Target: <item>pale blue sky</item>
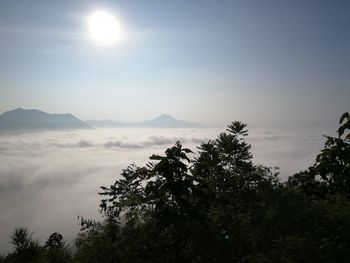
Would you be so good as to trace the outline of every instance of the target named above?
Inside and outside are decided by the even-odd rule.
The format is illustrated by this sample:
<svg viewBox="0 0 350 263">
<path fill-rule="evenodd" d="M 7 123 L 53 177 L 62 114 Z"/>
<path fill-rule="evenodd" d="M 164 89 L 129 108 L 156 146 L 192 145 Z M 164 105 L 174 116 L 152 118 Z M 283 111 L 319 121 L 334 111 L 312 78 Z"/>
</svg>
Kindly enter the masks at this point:
<svg viewBox="0 0 350 263">
<path fill-rule="evenodd" d="M 40 109 L 49 112 L 63 113 L 70 112 L 83 119 L 110 119 L 122 121 L 135 121 L 154 117 L 162 113 L 169 113 L 177 118 L 210 123 L 224 123 L 237 119 L 253 123 L 303 123 L 307 122 L 326 123 L 335 121 L 343 111 L 349 110 L 350 88 L 350 5 L 348 1 L 313 1 L 309 0 L 281 1 L 213 1 L 178 0 L 89 1 L 4 1 L 0 5 L 0 112 L 19 107 Z M 111 47 L 95 46 L 87 33 L 86 18 L 96 10 L 105 10 L 114 14 L 120 21 L 124 30 L 125 40 Z"/>
</svg>

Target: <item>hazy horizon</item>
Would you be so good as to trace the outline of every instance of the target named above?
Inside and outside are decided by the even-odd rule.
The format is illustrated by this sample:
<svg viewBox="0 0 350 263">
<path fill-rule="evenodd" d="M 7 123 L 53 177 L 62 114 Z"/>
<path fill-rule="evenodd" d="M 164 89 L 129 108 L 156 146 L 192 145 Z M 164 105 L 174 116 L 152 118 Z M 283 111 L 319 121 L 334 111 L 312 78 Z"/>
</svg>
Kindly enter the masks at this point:
<svg viewBox="0 0 350 263">
<path fill-rule="evenodd" d="M 4 112 L 0 112 L 0 115 L 4 113 L 14 111 L 19 109 L 22 110 L 37 110 L 45 113 L 62 115 L 67 114 L 71 114 L 75 117 L 82 121 L 87 123 L 90 121 L 111 121 L 117 123 L 131 124 L 135 124 L 151 120 L 155 120 L 163 116 L 169 116 L 174 119 L 178 121 L 188 121 L 189 123 L 198 124 L 205 128 L 213 127 L 220 128 L 225 128 L 229 124 L 234 121 L 241 121 L 248 124 L 250 127 L 254 127 L 267 128 L 267 127 L 284 129 L 285 128 L 319 128 L 326 129 L 330 131 L 334 132 L 338 123 L 338 118 L 320 121 L 309 120 L 301 121 L 296 123 L 286 122 L 281 122 L 277 120 L 273 121 L 267 120 L 257 120 L 254 122 L 247 122 L 242 119 L 233 119 L 229 121 L 225 122 L 199 122 L 195 120 L 191 120 L 183 118 L 177 118 L 177 116 L 172 115 L 165 112 L 142 119 L 138 119 L 134 120 L 128 119 L 124 120 L 118 119 L 110 119 L 106 118 L 94 119 L 90 118 L 84 119 L 81 118 L 77 115 L 71 112 L 62 111 L 60 112 L 47 112 L 40 109 L 34 108 L 29 108 L 17 107 L 17 108 L 5 110 Z M 104 128 L 102 127 L 95 127 L 98 128 Z"/>
</svg>

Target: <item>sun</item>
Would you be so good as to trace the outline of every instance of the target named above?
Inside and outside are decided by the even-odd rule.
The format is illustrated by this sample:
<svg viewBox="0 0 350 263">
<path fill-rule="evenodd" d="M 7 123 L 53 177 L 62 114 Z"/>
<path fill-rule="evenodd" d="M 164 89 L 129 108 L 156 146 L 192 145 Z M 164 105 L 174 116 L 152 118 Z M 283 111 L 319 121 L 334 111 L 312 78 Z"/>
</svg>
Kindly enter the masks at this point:
<svg viewBox="0 0 350 263">
<path fill-rule="evenodd" d="M 121 29 L 119 21 L 110 13 L 103 11 L 98 11 L 91 14 L 88 18 L 88 29 L 91 36 L 97 44 L 102 45 L 113 45 L 121 40 Z"/>
</svg>

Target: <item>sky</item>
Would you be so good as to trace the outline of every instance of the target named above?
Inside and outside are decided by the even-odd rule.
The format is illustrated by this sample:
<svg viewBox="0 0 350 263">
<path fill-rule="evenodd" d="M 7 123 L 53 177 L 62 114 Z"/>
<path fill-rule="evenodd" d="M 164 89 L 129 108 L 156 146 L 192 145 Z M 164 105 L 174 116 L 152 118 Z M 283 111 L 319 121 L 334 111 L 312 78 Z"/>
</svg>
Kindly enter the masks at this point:
<svg viewBox="0 0 350 263">
<path fill-rule="evenodd" d="M 34 108 L 53 113 L 71 113 L 82 119 L 110 119 L 118 121 L 139 121 L 155 117 L 165 112 L 177 118 L 206 123 L 227 123 L 233 120 L 242 120 L 249 123 L 286 123 L 294 125 L 336 123 L 341 113 L 348 110 L 350 94 L 350 2 L 340 0 L 250 1 L 198 1 L 180 0 L 174 1 L 154 0 L 112 1 L 30 1 L 2 0 L 0 7 L 0 113 L 17 107 Z M 120 23 L 122 31 L 122 41 L 108 47 L 97 45 L 88 33 L 87 22 L 90 15 L 100 9 L 113 14 Z"/>
</svg>

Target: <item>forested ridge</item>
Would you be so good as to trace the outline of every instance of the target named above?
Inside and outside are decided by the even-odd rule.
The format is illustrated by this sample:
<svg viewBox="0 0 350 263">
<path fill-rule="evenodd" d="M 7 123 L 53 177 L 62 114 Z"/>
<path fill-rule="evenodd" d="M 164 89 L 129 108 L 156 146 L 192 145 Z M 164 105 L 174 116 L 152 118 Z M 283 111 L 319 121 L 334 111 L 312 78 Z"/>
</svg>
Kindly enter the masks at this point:
<svg viewBox="0 0 350 263">
<path fill-rule="evenodd" d="M 275 262 L 349 262 L 350 254 L 350 113 L 344 113 L 340 119 L 337 137 L 327 136 L 323 150 L 316 157 L 315 163 L 306 170 L 293 175 L 283 182 L 279 179 L 278 170 L 255 164 L 252 159 L 251 148 L 245 139 L 248 135 L 247 125 L 237 121 L 230 124 L 225 131 L 216 138 L 198 145 L 198 154 L 194 155 L 191 149 L 184 148 L 179 141 L 172 147 L 166 150 L 164 155 L 152 155 L 147 165 L 142 167 L 133 164 L 123 170 L 120 179 L 110 186 L 101 187 L 101 198 L 100 211 L 104 218 L 101 222 L 80 218 L 81 230 L 76 239 L 74 247 L 69 247 L 61 234 L 53 232 L 44 243 L 40 243 L 27 228 L 16 228 L 11 235 L 13 251 L 1 257 L 0 262 L 65 262 L 86 263 L 99 262 L 103 263 L 160 262 L 250 262 L 254 263 Z"/>
</svg>

